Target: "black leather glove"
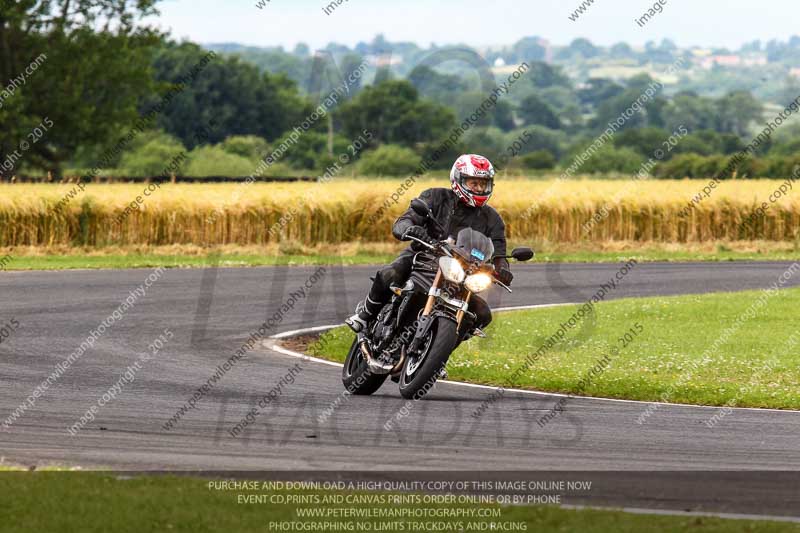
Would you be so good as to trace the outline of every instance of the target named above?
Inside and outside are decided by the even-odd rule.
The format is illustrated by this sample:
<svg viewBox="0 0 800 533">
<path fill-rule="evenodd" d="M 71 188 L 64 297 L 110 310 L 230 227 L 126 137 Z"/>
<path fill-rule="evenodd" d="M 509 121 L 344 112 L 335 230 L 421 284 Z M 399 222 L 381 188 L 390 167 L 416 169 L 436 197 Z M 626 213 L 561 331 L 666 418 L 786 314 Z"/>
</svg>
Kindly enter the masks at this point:
<svg viewBox="0 0 800 533">
<path fill-rule="evenodd" d="M 496 274 L 496 278 L 502 283 L 507 286 L 510 286 L 514 276 L 509 269 L 505 268 L 501 268 Z"/>
<path fill-rule="evenodd" d="M 405 232 L 403 236 L 405 240 L 410 240 L 410 237 L 414 237 L 428 243 L 432 241 L 431 237 L 427 233 L 426 229 L 421 226 L 414 225 L 408 228 Z"/>
</svg>

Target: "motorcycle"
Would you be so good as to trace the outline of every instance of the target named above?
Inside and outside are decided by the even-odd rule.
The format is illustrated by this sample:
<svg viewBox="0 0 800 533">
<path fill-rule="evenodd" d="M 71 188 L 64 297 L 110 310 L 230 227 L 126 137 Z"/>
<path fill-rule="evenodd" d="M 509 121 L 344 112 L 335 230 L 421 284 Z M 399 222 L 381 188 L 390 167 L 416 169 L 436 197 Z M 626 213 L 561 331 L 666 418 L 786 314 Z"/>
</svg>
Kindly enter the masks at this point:
<svg viewBox="0 0 800 533">
<path fill-rule="evenodd" d="M 454 240 L 430 242 L 411 237 L 424 250 L 415 254 L 410 277 L 402 287 L 392 286 L 392 297 L 366 329 L 358 333 L 351 346 L 344 364 L 342 379 L 344 386 L 353 395 L 368 395 L 377 391 L 389 376 L 399 384 L 400 394 L 407 399 L 421 399 L 444 373 L 450 355 L 460 343 L 474 336 L 485 337 L 485 333 L 473 325 L 476 315 L 468 310 L 470 298 L 496 284 L 511 292 L 510 288 L 496 278 L 493 263 L 494 245 L 488 237 L 470 228 L 463 228 Z M 411 201 L 411 208 L 446 233 L 425 202 L 417 198 Z M 522 261 L 529 261 L 535 255 L 530 248 L 521 247 L 504 257 Z"/>
</svg>

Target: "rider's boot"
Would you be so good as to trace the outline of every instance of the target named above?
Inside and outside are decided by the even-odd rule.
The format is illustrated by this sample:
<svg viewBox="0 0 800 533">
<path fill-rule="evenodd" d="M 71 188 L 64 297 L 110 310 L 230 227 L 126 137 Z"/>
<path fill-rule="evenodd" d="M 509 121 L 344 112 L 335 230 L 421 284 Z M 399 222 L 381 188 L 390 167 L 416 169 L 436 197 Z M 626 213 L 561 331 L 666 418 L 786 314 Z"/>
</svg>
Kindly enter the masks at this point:
<svg viewBox="0 0 800 533">
<path fill-rule="evenodd" d="M 373 301 L 368 295 L 365 300 L 359 303 L 356 308 L 356 313 L 344 321 L 354 332 L 359 333 L 366 330 L 369 324 L 377 315 L 383 304 L 374 300 Z"/>
</svg>

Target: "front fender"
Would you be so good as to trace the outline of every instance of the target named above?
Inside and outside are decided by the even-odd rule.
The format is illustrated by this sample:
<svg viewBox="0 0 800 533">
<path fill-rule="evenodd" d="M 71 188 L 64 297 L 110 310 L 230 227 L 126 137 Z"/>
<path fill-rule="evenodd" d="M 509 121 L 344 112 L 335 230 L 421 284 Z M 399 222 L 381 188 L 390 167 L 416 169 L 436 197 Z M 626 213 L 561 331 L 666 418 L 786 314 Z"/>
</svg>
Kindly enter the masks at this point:
<svg viewBox="0 0 800 533">
<path fill-rule="evenodd" d="M 440 310 L 434 309 L 429 315 L 419 317 L 417 324 L 417 328 L 414 336 L 409 348 L 410 351 L 417 351 L 420 347 L 423 341 L 427 337 L 436 318 L 445 318 L 456 324 L 456 318 Z"/>
</svg>

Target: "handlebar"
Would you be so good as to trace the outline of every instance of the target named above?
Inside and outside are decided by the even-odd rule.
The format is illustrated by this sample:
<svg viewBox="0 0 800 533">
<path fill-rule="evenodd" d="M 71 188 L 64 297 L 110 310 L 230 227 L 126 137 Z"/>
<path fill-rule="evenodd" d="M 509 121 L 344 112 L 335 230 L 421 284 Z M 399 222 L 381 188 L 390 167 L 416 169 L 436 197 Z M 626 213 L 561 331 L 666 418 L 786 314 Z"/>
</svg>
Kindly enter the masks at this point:
<svg viewBox="0 0 800 533">
<path fill-rule="evenodd" d="M 450 244 L 446 241 L 437 241 L 433 244 L 413 236 L 407 236 L 408 239 L 419 243 L 431 250 L 435 250 L 439 249 L 444 252 L 447 256 L 452 257 L 452 254 L 450 250 Z"/>
<path fill-rule="evenodd" d="M 428 242 L 413 236 L 406 236 L 409 240 L 417 242 L 431 250 L 440 250 L 450 257 L 454 257 L 450 250 L 451 244 L 447 241 L 438 241 L 434 243 L 430 243 Z M 496 277 L 497 272 L 493 266 L 491 275 L 493 283 L 494 283 L 502 287 L 510 293 L 513 292 L 512 289 L 500 281 Z"/>
</svg>

